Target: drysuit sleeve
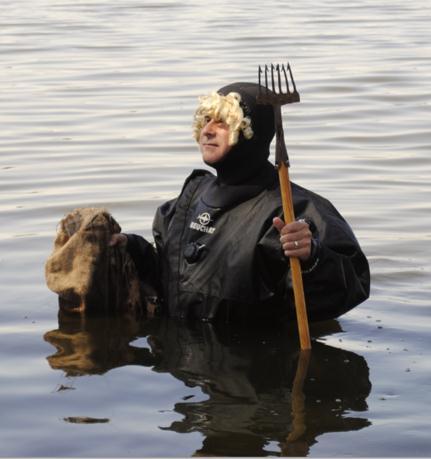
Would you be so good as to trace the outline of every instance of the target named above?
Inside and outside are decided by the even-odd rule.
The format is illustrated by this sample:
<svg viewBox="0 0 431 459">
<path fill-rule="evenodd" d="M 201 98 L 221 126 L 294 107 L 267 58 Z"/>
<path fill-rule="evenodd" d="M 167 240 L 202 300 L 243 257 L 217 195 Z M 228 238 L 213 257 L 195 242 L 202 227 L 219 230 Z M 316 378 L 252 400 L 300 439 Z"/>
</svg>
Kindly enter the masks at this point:
<svg viewBox="0 0 431 459">
<path fill-rule="evenodd" d="M 155 244 L 151 243 L 141 236 L 134 234 L 126 234 L 128 240 L 127 249 L 134 262 L 141 280 L 145 284 L 153 286 L 160 297 L 162 293 L 161 282 L 161 256 L 170 220 L 175 211 L 176 198 L 165 203 L 157 209 L 153 223 L 153 233 Z"/>
<path fill-rule="evenodd" d="M 148 285 L 154 288 L 159 293 L 158 266 L 158 259 L 156 250 L 154 246 L 144 238 L 135 234 L 126 234 L 128 241 L 127 246 L 127 250 L 133 260 L 140 279 L 144 285 Z"/>
<path fill-rule="evenodd" d="M 302 265 L 302 274 L 307 311 L 310 321 L 324 320 L 338 317 L 351 309 L 369 297 L 370 275 L 368 262 L 357 241 L 349 225 L 330 202 L 325 199 L 306 190 L 297 190 L 296 198 L 294 202 L 296 218 L 303 218 L 308 221 L 313 234 L 315 248 L 310 259 Z M 288 305 L 293 306 L 293 291 L 288 258 L 283 263 L 280 259 L 283 255 L 279 239 L 279 233 L 270 223 L 268 218 L 267 229 L 259 245 L 261 252 L 261 269 L 266 273 L 260 276 L 268 286 L 268 273 L 278 281 L 277 287 L 272 286 Z M 281 211 L 278 216 L 282 218 Z"/>
<path fill-rule="evenodd" d="M 308 314 L 311 320 L 324 320 L 338 317 L 367 299 L 369 295 L 370 277 L 368 262 L 349 226 L 344 220 L 331 217 L 329 224 L 333 226 L 321 237 L 317 234 L 317 249 L 313 258 L 303 266 L 303 282 Z"/>
</svg>

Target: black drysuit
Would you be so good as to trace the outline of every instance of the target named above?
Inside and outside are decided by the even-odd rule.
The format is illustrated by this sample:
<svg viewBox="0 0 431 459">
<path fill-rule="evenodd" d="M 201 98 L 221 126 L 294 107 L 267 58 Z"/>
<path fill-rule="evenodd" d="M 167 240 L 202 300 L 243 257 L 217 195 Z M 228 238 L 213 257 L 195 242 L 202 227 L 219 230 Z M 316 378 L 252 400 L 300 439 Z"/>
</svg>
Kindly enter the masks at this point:
<svg viewBox="0 0 431 459">
<path fill-rule="evenodd" d="M 289 262 L 282 251 L 278 232 L 271 223 L 275 216 L 283 216 L 277 177 L 275 173 L 262 190 L 256 195 L 215 207 L 207 204 L 204 198 L 217 179 L 209 171 L 196 170 L 188 177 L 178 198 L 167 202 L 158 209 L 154 220 L 153 231 L 156 248 L 138 235 L 128 235 L 128 248 L 144 281 L 154 283 L 158 288 L 164 309 L 170 316 L 205 320 L 222 319 L 268 318 L 275 320 L 295 317 Z M 295 217 L 308 220 L 315 242 L 315 249 L 310 260 L 302 264 L 304 289 L 308 314 L 310 321 L 334 318 L 346 312 L 366 299 L 369 294 L 370 277 L 368 263 L 350 227 L 331 203 L 325 198 L 292 183 Z"/>
</svg>

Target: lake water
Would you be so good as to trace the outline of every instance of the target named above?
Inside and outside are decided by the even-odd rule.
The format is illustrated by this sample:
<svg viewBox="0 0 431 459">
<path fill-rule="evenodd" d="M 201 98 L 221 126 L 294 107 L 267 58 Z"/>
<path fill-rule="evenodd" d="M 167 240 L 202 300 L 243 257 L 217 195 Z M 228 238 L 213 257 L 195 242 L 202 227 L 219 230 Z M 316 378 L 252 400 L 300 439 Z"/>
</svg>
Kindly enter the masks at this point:
<svg viewBox="0 0 431 459">
<path fill-rule="evenodd" d="M 215 3 L 131 0 L 2 0 L 0 19 L 0 217 L 0 363 L 0 443 L 2 456 L 108 457 L 189 456 L 398 456 L 431 457 L 430 421 L 431 391 L 431 287 L 431 184 L 431 53 L 430 2 L 426 0 L 279 1 L 255 2 L 221 0 Z M 291 160 L 291 179 L 329 198 L 350 222 L 370 262 L 372 274 L 371 299 L 338 320 L 312 326 L 313 348 L 309 361 L 299 354 L 295 328 L 279 330 L 218 330 L 207 324 L 182 325 L 168 321 L 138 322 L 105 318 L 86 320 L 59 318 L 57 298 L 44 284 L 44 263 L 51 250 L 58 220 L 75 207 L 106 206 L 125 230 L 151 238 L 152 217 L 157 206 L 177 194 L 188 171 L 202 165 L 189 127 L 198 96 L 236 80 L 257 81 L 257 65 L 290 60 L 302 101 L 284 109 L 286 139 Z"/>
</svg>

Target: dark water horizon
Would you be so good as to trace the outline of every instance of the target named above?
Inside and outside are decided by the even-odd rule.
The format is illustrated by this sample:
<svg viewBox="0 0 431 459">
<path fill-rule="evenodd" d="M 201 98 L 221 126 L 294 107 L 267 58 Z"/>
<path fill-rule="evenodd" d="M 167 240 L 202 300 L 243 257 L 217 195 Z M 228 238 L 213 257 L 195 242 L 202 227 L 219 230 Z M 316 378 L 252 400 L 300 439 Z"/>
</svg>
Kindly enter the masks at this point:
<svg viewBox="0 0 431 459">
<path fill-rule="evenodd" d="M 184 457 L 195 456 L 430 457 L 430 330 L 431 214 L 430 193 L 431 36 L 429 24 L 431 6 L 428 1 L 368 0 L 287 3 L 276 0 L 261 4 L 239 1 L 210 3 L 161 1 L 44 0 L 3 1 L 0 19 L 0 122 L 0 278 L 1 286 L 0 355 L 1 457 Z M 191 169 L 203 167 L 190 129 L 197 97 L 234 81 L 257 81 L 257 65 L 290 61 L 302 102 L 283 110 L 292 180 L 330 199 L 352 226 L 371 265 L 372 286 L 370 299 L 337 320 L 311 326 L 313 349 L 308 359 L 299 354 L 295 327 L 234 329 L 156 319 L 151 321 L 97 317 L 86 320 L 59 316 L 57 298 L 45 285 L 44 264 L 51 251 L 58 221 L 76 207 L 107 207 L 125 230 L 151 239 L 151 224 L 156 207 L 177 195 Z"/>
</svg>

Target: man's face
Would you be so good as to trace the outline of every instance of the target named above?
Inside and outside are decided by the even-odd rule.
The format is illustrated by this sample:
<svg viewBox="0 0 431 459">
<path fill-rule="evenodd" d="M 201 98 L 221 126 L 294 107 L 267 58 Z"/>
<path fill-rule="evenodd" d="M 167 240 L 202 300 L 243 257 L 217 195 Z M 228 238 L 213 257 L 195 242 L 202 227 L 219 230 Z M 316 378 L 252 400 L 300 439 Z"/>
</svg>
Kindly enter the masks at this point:
<svg viewBox="0 0 431 459">
<path fill-rule="evenodd" d="M 203 160 L 207 165 L 212 165 L 217 163 L 227 155 L 231 148 L 229 144 L 229 133 L 230 135 L 229 127 L 226 123 L 209 118 L 207 122 L 202 129 L 199 138 L 199 145 Z"/>
</svg>

